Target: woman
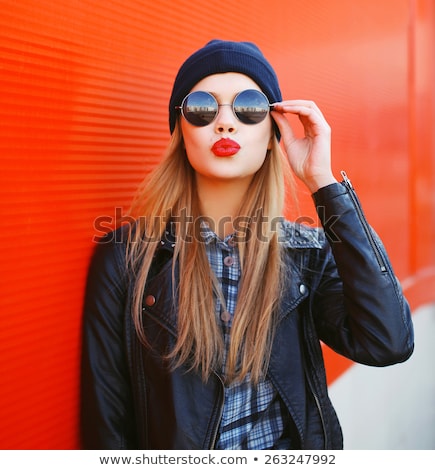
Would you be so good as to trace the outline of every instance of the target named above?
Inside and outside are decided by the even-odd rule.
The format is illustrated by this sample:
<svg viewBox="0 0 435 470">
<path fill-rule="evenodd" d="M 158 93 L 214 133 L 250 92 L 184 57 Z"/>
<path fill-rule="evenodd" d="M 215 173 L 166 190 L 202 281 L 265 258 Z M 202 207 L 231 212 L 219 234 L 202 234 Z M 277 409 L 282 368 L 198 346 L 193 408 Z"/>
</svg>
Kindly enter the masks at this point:
<svg viewBox="0 0 435 470">
<path fill-rule="evenodd" d="M 342 449 L 342 431 L 328 396 L 320 340 L 351 360 L 380 367 L 407 360 L 413 349 L 413 332 L 410 312 L 381 243 L 365 219 L 348 178 L 339 184 L 330 170 L 330 128 L 315 103 L 302 100 L 283 100 L 275 72 L 257 47 L 250 43 L 213 40 L 188 58 L 177 73 L 169 105 L 171 141 L 164 159 L 144 184 L 133 206 L 136 222 L 107 235 L 97 248 L 90 267 L 84 311 L 84 340 L 82 374 L 82 427 L 84 448 L 129 449 Z M 312 194 L 324 229 L 309 228 L 282 219 L 288 163 Z M 304 138 L 296 138 L 284 114 L 297 114 L 305 130 Z"/>
</svg>

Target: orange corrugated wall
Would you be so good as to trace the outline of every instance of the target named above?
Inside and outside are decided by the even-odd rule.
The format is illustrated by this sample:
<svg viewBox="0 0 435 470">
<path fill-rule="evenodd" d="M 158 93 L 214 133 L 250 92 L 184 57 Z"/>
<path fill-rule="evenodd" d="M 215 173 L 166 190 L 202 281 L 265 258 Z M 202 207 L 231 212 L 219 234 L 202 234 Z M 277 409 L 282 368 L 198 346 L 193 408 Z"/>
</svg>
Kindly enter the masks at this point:
<svg viewBox="0 0 435 470">
<path fill-rule="evenodd" d="M 0 0 L 0 121 L 1 191 L 0 278 L 0 449 L 68 449 L 77 447 L 80 332 L 82 296 L 93 236 L 101 234 L 96 219 L 105 226 L 127 207 L 142 176 L 159 160 L 168 136 L 166 107 L 174 74 L 184 57 L 213 37 L 256 42 L 277 69 L 285 97 L 317 100 L 333 127 L 334 169 L 345 169 L 355 184 L 371 222 L 387 244 L 398 275 L 408 290 L 414 307 L 432 300 L 435 263 L 434 248 L 435 227 L 433 118 L 434 114 L 434 3 L 430 0 L 311 0 L 244 0 L 224 5 L 207 1 L 137 0 L 78 1 Z M 329 380 L 333 381 L 348 364 L 326 350 Z M 315 219 L 308 194 L 301 198 L 301 215 Z"/>
</svg>

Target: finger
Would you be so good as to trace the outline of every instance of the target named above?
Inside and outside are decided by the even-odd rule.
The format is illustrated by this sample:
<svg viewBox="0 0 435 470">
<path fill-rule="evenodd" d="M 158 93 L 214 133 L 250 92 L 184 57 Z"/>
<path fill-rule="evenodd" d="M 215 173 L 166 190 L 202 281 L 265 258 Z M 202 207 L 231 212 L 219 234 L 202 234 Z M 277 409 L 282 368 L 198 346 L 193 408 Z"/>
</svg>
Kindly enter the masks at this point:
<svg viewBox="0 0 435 470">
<path fill-rule="evenodd" d="M 318 107 L 313 102 L 297 100 L 280 103 L 274 106 L 274 111 L 278 114 L 282 115 L 286 113 L 297 115 L 305 129 L 306 133 L 309 135 L 317 134 L 319 132 L 325 132 L 329 130 L 329 125 Z"/>
<path fill-rule="evenodd" d="M 323 114 L 315 102 L 307 100 L 288 100 L 282 102 L 274 103 L 273 106 L 274 111 L 281 113 L 286 113 L 297 114 L 308 117 L 311 116 L 314 118 L 317 117 L 322 121 L 327 122 Z"/>
<path fill-rule="evenodd" d="M 278 108 L 285 107 L 298 106 L 315 109 L 319 111 L 320 112 L 319 108 L 315 102 L 311 100 L 283 100 L 285 101 L 277 102 L 272 104 L 273 106 Z"/>
</svg>

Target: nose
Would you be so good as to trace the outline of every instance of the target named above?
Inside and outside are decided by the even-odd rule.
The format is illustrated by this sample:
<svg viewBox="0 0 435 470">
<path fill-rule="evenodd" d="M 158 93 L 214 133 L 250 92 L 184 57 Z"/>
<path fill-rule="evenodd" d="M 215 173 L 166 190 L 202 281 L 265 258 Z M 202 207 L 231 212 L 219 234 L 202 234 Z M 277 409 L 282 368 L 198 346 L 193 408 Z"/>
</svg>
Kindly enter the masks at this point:
<svg viewBox="0 0 435 470">
<path fill-rule="evenodd" d="M 215 120 L 215 132 L 220 134 L 223 133 L 235 133 L 237 130 L 237 125 L 236 118 L 233 112 L 231 104 L 220 104 L 219 107 L 217 116 Z"/>
</svg>

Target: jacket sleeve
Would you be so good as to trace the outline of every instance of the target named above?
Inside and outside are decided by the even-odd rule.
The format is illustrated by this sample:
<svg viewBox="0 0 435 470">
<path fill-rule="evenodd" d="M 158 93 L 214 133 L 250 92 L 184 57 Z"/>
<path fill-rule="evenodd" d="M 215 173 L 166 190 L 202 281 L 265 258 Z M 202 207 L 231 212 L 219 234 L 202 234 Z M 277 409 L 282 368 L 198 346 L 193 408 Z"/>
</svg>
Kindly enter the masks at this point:
<svg viewBox="0 0 435 470">
<path fill-rule="evenodd" d="M 81 376 L 81 428 L 82 448 L 87 449 L 122 449 L 135 448 L 135 427 L 128 367 L 126 356 L 124 336 L 124 321 L 127 286 L 124 262 L 125 245 L 117 239 L 118 232 L 112 232 L 98 243 L 90 264 L 84 301 Z"/>
<path fill-rule="evenodd" d="M 353 360 L 367 365 L 384 366 L 405 361 L 412 353 L 414 345 L 413 327 L 409 305 L 404 296 L 400 285 L 392 270 L 386 251 L 379 238 L 366 221 L 359 201 L 347 177 L 343 183 L 336 183 L 320 189 L 313 196 L 318 214 L 324 228 L 327 240 L 321 269 L 323 275 L 316 291 L 313 304 L 314 316 L 319 338 L 337 352 Z"/>
</svg>

